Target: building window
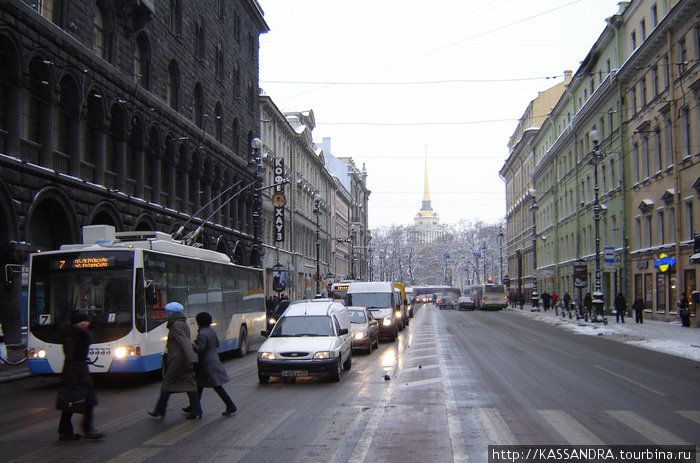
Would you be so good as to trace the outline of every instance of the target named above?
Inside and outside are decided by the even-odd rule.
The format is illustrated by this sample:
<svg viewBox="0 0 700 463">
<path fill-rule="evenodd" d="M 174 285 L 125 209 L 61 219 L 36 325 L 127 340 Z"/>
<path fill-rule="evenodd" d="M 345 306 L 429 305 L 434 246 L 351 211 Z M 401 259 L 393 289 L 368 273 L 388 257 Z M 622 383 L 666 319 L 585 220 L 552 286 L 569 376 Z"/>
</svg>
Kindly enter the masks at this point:
<svg viewBox="0 0 700 463">
<path fill-rule="evenodd" d="M 637 238 L 637 249 L 641 249 L 642 247 L 642 238 L 641 221 L 641 217 L 635 217 L 635 234 Z"/>
<path fill-rule="evenodd" d="M 150 90 L 150 45 L 147 37 L 142 31 L 137 37 L 134 58 L 134 78 L 135 82 L 145 89 Z"/>
<path fill-rule="evenodd" d="M 217 141 L 222 142 L 223 140 L 223 111 L 221 102 L 217 102 L 215 109 L 215 137 Z"/>
<path fill-rule="evenodd" d="M 652 82 L 652 86 L 653 98 L 655 98 L 658 96 L 659 90 L 658 73 L 658 69 L 655 65 L 651 70 Z"/>
<path fill-rule="evenodd" d="M 653 134 L 654 133 L 653 137 L 654 143 L 654 152 L 656 160 L 655 168 L 656 172 L 661 172 L 663 168 L 663 155 L 661 139 L 661 134 L 660 129 L 658 126 L 654 128 Z"/>
<path fill-rule="evenodd" d="M 177 111 L 179 110 L 180 78 L 179 68 L 176 62 L 173 59 L 169 64 L 168 68 L 169 80 L 167 88 L 167 100 L 169 107 Z"/>
<path fill-rule="evenodd" d="M 52 22 L 55 22 L 55 17 L 56 7 L 60 5 L 54 5 L 54 0 L 38 0 L 33 3 L 35 10 L 42 16 Z"/>
<path fill-rule="evenodd" d="M 658 24 L 658 14 L 657 5 L 655 4 L 651 6 L 651 11 L 652 27 L 655 28 Z"/>
<path fill-rule="evenodd" d="M 653 298 L 654 291 L 653 282 L 653 274 L 649 273 L 644 274 L 644 290 L 643 297 L 644 295 L 645 308 L 652 310 L 654 301 Z"/>
<path fill-rule="evenodd" d="M 632 164 L 632 169 L 634 173 L 634 179 L 635 183 L 639 183 L 640 179 L 640 170 L 639 151 L 639 147 L 638 143 L 634 143 L 632 147 L 632 153 L 631 158 Z"/>
<path fill-rule="evenodd" d="M 690 117 L 688 106 L 686 105 L 680 109 L 680 116 L 681 138 L 681 152 L 682 158 L 685 158 L 691 156 L 691 134 Z"/>
<path fill-rule="evenodd" d="M 673 146 L 672 139 L 673 141 L 672 127 L 672 123 L 670 118 L 666 118 L 664 124 L 664 151 L 665 155 L 666 167 L 671 167 L 673 164 Z"/>
<path fill-rule="evenodd" d="M 643 76 L 641 80 L 640 94 L 641 98 L 641 104 L 642 108 L 646 106 L 647 104 L 647 93 L 646 76 Z"/>
<path fill-rule="evenodd" d="M 182 12 L 180 0 L 170 0 L 170 6 L 169 25 L 171 33 L 177 36 L 180 36 L 182 32 Z"/>
<path fill-rule="evenodd" d="M 646 24 L 645 19 L 643 19 L 640 21 L 640 25 L 641 39 L 642 41 L 646 40 Z"/>
<path fill-rule="evenodd" d="M 193 121 L 198 128 L 204 128 L 204 121 L 205 117 L 204 110 L 204 99 L 202 87 L 199 83 L 196 82 L 193 95 L 194 99 L 193 112 Z"/>
<path fill-rule="evenodd" d="M 668 89 L 670 84 L 670 65 L 668 55 L 665 55 L 662 60 L 663 64 L 664 80 L 664 89 Z"/>
<path fill-rule="evenodd" d="M 685 72 L 688 67 L 688 54 L 686 42 L 685 37 L 681 37 L 678 42 L 679 58 L 679 73 L 682 74 Z"/>
<path fill-rule="evenodd" d="M 668 208 L 668 219 L 667 221 L 669 225 L 668 232 L 668 240 L 672 243 L 676 241 L 676 237 L 675 214 L 675 207 L 671 205 Z"/>
<path fill-rule="evenodd" d="M 644 226 L 644 247 L 650 248 L 653 244 L 653 238 L 652 219 L 651 214 L 646 214 L 643 216 Z"/>
<path fill-rule="evenodd" d="M 683 239 L 689 241 L 694 239 L 694 234 L 693 211 L 693 203 L 692 199 L 685 202 L 684 206 L 685 210 L 683 224 L 684 222 L 684 234 Z"/>
<path fill-rule="evenodd" d="M 636 31 L 633 31 L 630 35 L 631 50 L 635 51 L 637 47 L 636 32 Z"/>
<path fill-rule="evenodd" d="M 663 245 L 665 242 L 665 215 L 663 209 L 659 209 L 657 212 L 657 219 L 656 223 L 657 229 L 657 245 Z"/>
<path fill-rule="evenodd" d="M 195 57 L 200 60 L 204 60 L 206 47 L 205 46 L 205 28 L 203 23 L 201 19 L 195 23 Z"/>
<path fill-rule="evenodd" d="M 659 313 L 666 313 L 666 295 L 667 283 L 666 274 L 662 273 L 657 274 L 656 290 L 656 311 Z"/>
<path fill-rule="evenodd" d="M 642 176 L 642 180 L 648 179 L 650 175 L 649 168 L 649 147 L 648 138 L 645 134 L 641 139 L 641 155 L 642 157 L 641 162 Z"/>
<path fill-rule="evenodd" d="M 610 167 L 609 172 L 610 170 L 610 175 L 611 189 L 615 189 L 616 187 L 615 173 L 614 164 L 614 160 L 610 158 Z"/>
<path fill-rule="evenodd" d="M 93 25 L 93 51 L 101 58 L 105 59 L 106 34 L 103 14 L 101 9 L 98 5 L 94 10 Z"/>
<path fill-rule="evenodd" d="M 224 54 L 223 47 L 221 43 L 217 44 L 216 57 L 216 68 L 215 70 L 217 80 L 223 80 L 224 76 Z"/>
</svg>

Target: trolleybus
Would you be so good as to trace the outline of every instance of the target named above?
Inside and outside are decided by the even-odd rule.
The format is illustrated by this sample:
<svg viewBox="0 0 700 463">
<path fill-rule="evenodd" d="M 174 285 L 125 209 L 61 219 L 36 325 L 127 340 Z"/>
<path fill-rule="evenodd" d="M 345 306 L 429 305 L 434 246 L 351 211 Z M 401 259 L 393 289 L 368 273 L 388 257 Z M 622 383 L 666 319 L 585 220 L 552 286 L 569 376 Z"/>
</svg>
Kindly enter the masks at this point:
<svg viewBox="0 0 700 463">
<path fill-rule="evenodd" d="M 227 255 L 214 251 L 188 246 L 161 232 L 114 232 L 114 227 L 98 225 L 83 228 L 83 244 L 64 245 L 58 250 L 31 254 L 29 268 L 27 363 L 32 374 L 55 374 L 61 371 L 64 359 L 61 344 L 54 338 L 59 326 L 68 321 L 72 310 L 82 310 L 90 316 L 93 340 L 89 352 L 91 373 L 143 373 L 160 369 L 167 336 L 165 305 L 171 301 L 182 302 L 193 337 L 197 330 L 194 316 L 204 310 L 212 315 L 214 328 L 220 340 L 219 352 L 232 351 L 245 356 L 249 345 L 263 340 L 260 334 L 266 323 L 263 270 L 233 264 Z"/>
</svg>

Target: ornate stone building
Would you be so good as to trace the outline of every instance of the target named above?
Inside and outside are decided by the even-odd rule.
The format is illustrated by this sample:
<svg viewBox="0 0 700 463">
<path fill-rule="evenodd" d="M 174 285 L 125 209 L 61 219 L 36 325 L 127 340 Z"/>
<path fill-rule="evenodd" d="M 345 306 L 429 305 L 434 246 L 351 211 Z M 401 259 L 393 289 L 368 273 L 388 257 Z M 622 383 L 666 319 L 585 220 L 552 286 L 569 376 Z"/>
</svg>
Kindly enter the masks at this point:
<svg viewBox="0 0 700 463">
<path fill-rule="evenodd" d="M 22 289 L 28 253 L 80 241 L 82 225 L 111 224 L 118 230 L 153 230 L 173 232 L 185 223 L 187 233 L 206 221 L 206 229 L 197 239 L 199 245 L 229 254 L 237 262 L 257 265 L 260 259 L 253 189 L 237 192 L 254 179 L 248 168 L 251 140 L 259 135 L 258 72 L 258 36 L 268 30 L 257 0 L 148 1 L 106 0 L 50 0 L 36 1 L 6 0 L 0 3 L 0 261 L 5 283 L 0 319 L 9 343 L 19 342 L 22 323 Z"/>
</svg>

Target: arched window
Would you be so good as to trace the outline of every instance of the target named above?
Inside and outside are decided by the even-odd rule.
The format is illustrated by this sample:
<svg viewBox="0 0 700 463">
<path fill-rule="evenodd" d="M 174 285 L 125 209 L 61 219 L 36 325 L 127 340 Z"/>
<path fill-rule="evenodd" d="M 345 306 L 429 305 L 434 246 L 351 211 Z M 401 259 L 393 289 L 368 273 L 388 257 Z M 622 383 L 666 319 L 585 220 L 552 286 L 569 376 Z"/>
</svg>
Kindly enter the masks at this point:
<svg viewBox="0 0 700 463">
<path fill-rule="evenodd" d="M 150 88 L 150 65 L 151 61 L 150 50 L 150 44 L 145 33 L 140 32 L 137 37 L 134 58 L 134 80 L 142 87 L 148 91 Z"/>
<path fill-rule="evenodd" d="M 182 14 L 180 0 L 170 0 L 170 9 L 169 24 L 170 30 L 175 36 L 180 36 L 182 31 Z"/>
<path fill-rule="evenodd" d="M 100 5 L 96 5 L 93 20 L 93 50 L 100 58 L 106 59 L 107 32 L 106 31 L 103 11 Z"/>
<path fill-rule="evenodd" d="M 216 51 L 216 78 L 223 81 L 224 75 L 224 66 L 225 68 L 223 47 L 222 43 L 218 43 Z"/>
<path fill-rule="evenodd" d="M 194 99 L 193 118 L 193 122 L 200 128 L 204 128 L 204 100 L 202 88 L 200 84 L 196 82 L 194 90 Z"/>
<path fill-rule="evenodd" d="M 201 60 L 205 60 L 205 49 L 206 51 L 205 42 L 205 27 L 202 20 L 200 18 L 195 24 L 195 40 L 194 42 L 195 48 L 194 52 L 197 59 Z"/>
<path fill-rule="evenodd" d="M 179 111 L 180 77 L 179 68 L 175 60 L 171 60 L 168 67 L 168 71 L 169 79 L 167 89 L 167 102 L 170 107 L 176 111 Z"/>
<path fill-rule="evenodd" d="M 240 126 L 238 118 L 235 118 L 232 125 L 232 145 L 231 147 L 232 151 L 240 156 L 242 154 L 239 152 L 240 144 Z"/>
<path fill-rule="evenodd" d="M 223 111 L 221 102 L 217 102 L 215 109 L 215 137 L 218 142 L 223 142 Z"/>
</svg>

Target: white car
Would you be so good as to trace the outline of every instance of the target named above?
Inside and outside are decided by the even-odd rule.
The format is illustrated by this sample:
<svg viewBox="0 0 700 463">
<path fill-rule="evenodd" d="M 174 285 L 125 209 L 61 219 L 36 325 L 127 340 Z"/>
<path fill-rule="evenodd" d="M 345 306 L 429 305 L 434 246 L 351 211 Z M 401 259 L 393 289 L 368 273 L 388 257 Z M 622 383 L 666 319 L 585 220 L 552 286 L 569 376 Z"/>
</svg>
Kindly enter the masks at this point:
<svg viewBox="0 0 700 463">
<path fill-rule="evenodd" d="M 266 384 L 271 376 L 286 377 L 326 376 L 335 381 L 340 381 L 341 369 L 350 370 L 352 363 L 352 343 L 351 326 L 346 307 L 340 302 L 327 299 L 315 299 L 292 302 L 270 331 L 265 330 L 261 333 L 267 337 L 259 349 L 257 360 L 259 382 Z"/>
</svg>

